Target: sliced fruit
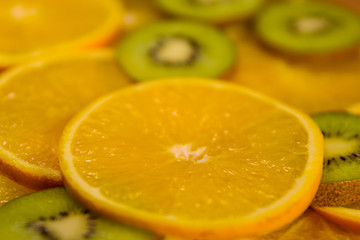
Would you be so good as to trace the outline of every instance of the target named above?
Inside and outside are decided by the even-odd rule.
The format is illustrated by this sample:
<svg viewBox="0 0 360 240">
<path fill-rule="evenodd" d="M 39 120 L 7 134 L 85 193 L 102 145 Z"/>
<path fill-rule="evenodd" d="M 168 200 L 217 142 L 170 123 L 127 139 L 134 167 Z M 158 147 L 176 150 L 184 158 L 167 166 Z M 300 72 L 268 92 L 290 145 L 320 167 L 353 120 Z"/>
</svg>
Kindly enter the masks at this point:
<svg viewBox="0 0 360 240">
<path fill-rule="evenodd" d="M 355 114 L 360 115 L 360 103 L 359 103 L 352 105 L 349 109 L 348 107 L 348 111 Z"/>
<path fill-rule="evenodd" d="M 241 240 L 302 240 L 306 239 L 329 240 L 360 240 L 360 234 L 350 230 L 328 221 L 323 217 L 321 215 L 310 209 L 308 209 L 304 214 L 295 221 L 289 225 L 279 230 L 259 237 L 249 238 L 241 238 Z M 164 240 L 186 240 L 176 237 L 166 236 Z"/>
<path fill-rule="evenodd" d="M 360 134 L 360 117 L 351 113 L 343 112 L 328 112 L 313 115 L 313 118 L 320 128 L 324 137 L 324 154 L 323 173 L 321 183 L 315 198 L 312 203 L 313 206 L 340 206 L 360 201 L 360 166 L 359 162 L 360 158 L 360 142 L 359 138 Z"/>
<path fill-rule="evenodd" d="M 12 180 L 6 176 L 4 174 L 0 173 L 0 206 L 14 199 L 19 197 L 33 192 L 34 190 L 31 189 L 21 185 Z"/>
<path fill-rule="evenodd" d="M 357 180 L 349 181 L 346 185 L 352 187 L 351 189 L 343 189 L 343 191 L 338 191 L 337 198 L 347 198 L 347 201 L 345 203 L 339 204 L 335 207 L 331 207 L 331 204 L 324 207 L 313 205 L 312 206 L 315 210 L 331 221 L 345 227 L 358 231 L 360 231 L 360 202 L 358 198 L 359 194 L 359 185 L 360 180 L 358 178 Z M 359 114 L 359 104 L 357 104 L 348 109 L 350 113 Z M 349 201 L 349 197 L 351 199 L 358 199 L 358 201 Z"/>
<path fill-rule="evenodd" d="M 359 74 L 360 76 L 360 51 L 356 57 L 347 59 L 340 62 L 325 64 L 321 66 L 314 66 L 310 64 L 288 61 L 276 54 L 260 46 L 254 38 L 250 37 L 249 32 L 243 29 L 239 32 L 239 24 L 228 26 L 226 30 L 231 37 L 237 42 L 239 58 L 234 71 L 232 75 L 228 77 L 231 82 L 237 83 L 273 97 L 308 113 L 315 113 L 327 111 L 343 110 L 356 103 L 360 102 L 360 95 L 358 91 L 360 87 Z"/>
<path fill-rule="evenodd" d="M 65 129 L 60 144 L 60 163 L 65 182 L 73 194 L 91 209 L 108 216 L 160 233 L 190 238 L 223 239 L 234 237 L 257 235 L 276 229 L 298 217 L 305 210 L 315 194 L 321 177 L 323 144 L 321 132 L 310 118 L 273 100 L 252 92 L 245 88 L 208 79 L 177 78 L 150 82 L 127 88 L 104 97 L 89 106 L 74 118 Z"/>
<path fill-rule="evenodd" d="M 271 5 L 261 12 L 256 20 L 256 32 L 263 41 L 269 45 L 282 51 L 297 54 L 313 55 L 343 51 L 352 48 L 360 44 L 360 17 L 356 14 L 338 5 L 317 1 L 279 1 Z"/>
<path fill-rule="evenodd" d="M 112 53 L 106 50 L 99 50 L 92 52 L 78 52 L 43 58 L 7 71 L 0 78 L 0 168 L 18 182 L 34 188 L 43 188 L 62 185 L 57 155 L 58 141 L 64 126 L 70 118 L 84 106 L 96 98 L 115 89 L 117 89 L 130 83 L 119 69 Z"/>
<path fill-rule="evenodd" d="M 124 18 L 124 28 L 126 31 L 130 31 L 140 27 L 154 21 L 158 20 L 162 18 L 162 15 L 158 10 L 153 1 L 145 0 L 124 0 L 125 9 Z"/>
<path fill-rule="evenodd" d="M 264 1 L 265 0 L 230 0 L 232 1 L 224 0 L 159 0 L 155 0 L 162 9 L 171 14 L 178 16 L 213 22 L 224 22 L 237 19 L 242 19 L 247 18 L 252 15 L 257 11 Z"/>
<path fill-rule="evenodd" d="M 322 113 L 313 115 L 313 118 L 318 125 L 324 136 L 324 170 L 322 178 L 322 183 L 331 182 L 337 182 L 358 179 L 360 179 L 360 162 L 359 164 L 360 156 L 360 116 L 345 112 L 330 112 L 326 113 Z"/>
<path fill-rule="evenodd" d="M 236 57 L 236 48 L 229 38 L 223 33 L 217 29 L 211 26 L 197 22 L 180 20 L 174 20 L 170 21 L 161 21 L 147 26 L 136 31 L 125 37 L 120 43 L 117 50 L 117 59 L 126 72 L 133 78 L 139 81 L 150 80 L 158 78 L 183 76 L 192 77 L 216 77 L 222 75 L 234 64 Z"/>
<path fill-rule="evenodd" d="M 121 239 L 132 240 L 154 240 L 155 236 L 149 233 L 126 226 L 97 216 L 80 206 L 69 197 L 64 188 L 55 188 L 31 194 L 12 201 L 0 208 L 0 231 L 3 239 L 21 240 L 28 239 L 36 239 L 83 240 L 87 239 L 92 240 L 103 239 L 110 240 L 117 240 Z"/>
<path fill-rule="evenodd" d="M 355 231 L 360 232 L 360 202 L 358 202 L 346 206 L 332 207 L 313 207 L 316 211 L 331 221 L 342 226 Z"/>
<path fill-rule="evenodd" d="M 1 1 L 0 6 L 0 17 L 1 21 L 0 36 L 0 66 L 4 67 L 16 64 L 35 56 L 57 52 L 62 52 L 68 49 L 74 49 L 104 45 L 106 43 L 115 36 L 122 24 L 123 8 L 120 1 L 116 0 L 74 0 L 52 1 L 43 0 L 33 1 Z"/>
<path fill-rule="evenodd" d="M 346 239 L 359 240 L 360 238 L 360 234 L 350 230 L 342 228 L 342 227 L 328 221 L 323 217 L 310 209 L 309 209 L 298 219 L 291 224 L 284 228 L 278 231 L 256 238 L 251 238 L 251 240 L 302 240 L 306 239 L 327 240 L 348 240 Z"/>
</svg>

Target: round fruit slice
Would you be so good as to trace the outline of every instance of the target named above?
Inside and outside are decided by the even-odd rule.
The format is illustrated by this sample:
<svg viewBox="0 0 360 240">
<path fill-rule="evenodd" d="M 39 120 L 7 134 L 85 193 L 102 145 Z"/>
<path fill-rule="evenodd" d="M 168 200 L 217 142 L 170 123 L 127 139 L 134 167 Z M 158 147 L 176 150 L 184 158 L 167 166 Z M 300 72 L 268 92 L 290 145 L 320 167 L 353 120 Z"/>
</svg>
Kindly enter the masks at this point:
<svg viewBox="0 0 360 240">
<path fill-rule="evenodd" d="M 58 141 L 63 128 L 69 119 L 84 106 L 96 98 L 115 89 L 119 88 L 130 83 L 119 69 L 112 52 L 99 50 L 94 52 L 81 52 L 43 58 L 10 70 L 2 75 L 0 79 L 0 169 L 9 174 L 15 180 L 33 188 L 41 188 L 62 185 L 57 155 Z"/>
<path fill-rule="evenodd" d="M 355 115 L 345 112 L 331 112 L 313 115 L 313 119 L 315 120 L 323 134 L 324 138 L 324 154 L 323 173 L 321 183 L 315 198 L 312 203 L 313 206 L 339 206 L 360 201 L 360 166 L 359 162 L 360 156 L 360 142 L 359 138 L 360 134 L 360 116 Z"/>
<path fill-rule="evenodd" d="M 149 80 L 158 78 L 184 76 L 193 77 L 217 77 L 226 72 L 234 64 L 236 56 L 236 49 L 233 43 L 228 39 L 226 35 L 217 29 L 211 26 L 196 22 L 184 21 L 176 20 L 178 21 L 163 21 L 152 24 L 140 29 L 129 35 L 120 42 L 117 52 L 117 57 L 124 70 L 133 78 L 138 81 Z"/>
<path fill-rule="evenodd" d="M 340 62 L 337 61 L 317 66 L 301 61 L 293 62 L 287 61 L 278 54 L 274 54 L 274 52 L 260 46 L 247 30 L 239 31 L 239 24 L 233 25 L 227 27 L 227 33 L 235 39 L 238 47 L 238 53 L 239 57 L 233 72 L 229 79 L 233 82 L 260 92 L 270 96 L 308 113 L 314 113 L 343 110 L 356 103 L 360 102 L 360 95 L 358 91 L 360 84 L 359 78 L 360 74 L 360 50 L 357 57 L 353 58 L 344 59 Z"/>
<path fill-rule="evenodd" d="M 121 239 L 132 240 L 154 240 L 155 236 L 149 233 L 122 225 L 97 216 L 80 206 L 69 197 L 64 188 L 53 188 L 55 189 L 46 190 L 31 194 L 12 201 L 0 208 L 0 231 L 3 239 L 19 240 L 32 239 L 38 239 L 51 240 L 55 239 L 64 240 L 105 240 L 117 240 Z"/>
<path fill-rule="evenodd" d="M 1 173 L 0 174 L 0 206 L 14 199 L 19 197 L 33 192 L 34 190 L 28 188 L 21 185 L 10 179 L 6 176 Z"/>
<path fill-rule="evenodd" d="M 18 1 L 1 1 L 0 6 L 0 17 L 1 21 L 0 36 L 0 66 L 5 67 L 15 64 L 32 57 L 47 53 L 62 52 L 67 49 L 89 47 L 103 45 L 113 38 L 121 26 L 123 13 L 121 1 L 115 0 L 73 0 L 51 1 L 45 0 L 29 1 L 22 0 Z"/>
<path fill-rule="evenodd" d="M 360 232 L 360 202 L 359 202 L 345 206 L 333 207 L 313 207 L 316 211 L 331 221 L 344 227 Z"/>
<path fill-rule="evenodd" d="M 353 105 L 347 110 L 350 112 L 355 114 L 360 115 L 360 103 L 358 103 Z"/>
<path fill-rule="evenodd" d="M 347 204 L 340 204 L 336 207 L 327 206 L 329 207 L 316 207 L 312 205 L 314 209 L 325 217 L 334 222 L 340 225 L 356 231 L 360 231 L 360 201 Z M 353 189 L 342 189 L 342 191 L 337 191 L 337 197 L 345 198 L 350 199 L 349 198 L 358 198 L 359 194 L 359 189 L 360 183 L 359 185 L 360 179 L 357 180 L 349 181 L 349 183 L 344 185 L 353 186 Z M 349 108 L 349 112 L 359 115 L 360 104 L 357 104 Z M 342 207 L 341 205 L 346 205 Z"/>
<path fill-rule="evenodd" d="M 124 18 L 124 30 L 129 31 L 133 30 L 149 23 L 149 22 L 159 20 L 162 16 L 158 10 L 154 2 L 153 1 L 143 0 L 124 0 L 125 9 Z"/>
<path fill-rule="evenodd" d="M 310 209 L 308 209 L 304 214 L 295 221 L 280 230 L 259 237 L 249 238 L 241 238 L 241 240 L 302 240 L 306 239 L 327 240 L 344 240 L 348 239 L 355 240 L 360 240 L 360 234 L 357 233 L 348 229 L 345 229 L 333 223 L 328 221 L 323 217 L 321 215 Z M 166 236 L 164 240 L 186 240 L 179 238 Z"/>
<path fill-rule="evenodd" d="M 264 42 L 273 47 L 288 53 L 311 55 L 333 53 L 351 49 L 360 43 L 360 17 L 354 13 L 340 6 L 334 5 L 329 3 L 313 1 L 302 1 L 296 2 L 282 1 L 271 5 L 260 14 L 256 21 L 256 29 L 258 34 Z"/>
<path fill-rule="evenodd" d="M 197 0 L 156 0 L 159 6 L 165 11 L 178 16 L 202 20 L 213 22 L 224 22 L 237 19 L 243 19 L 248 17 L 255 13 L 264 1 L 262 0 Z"/>
<path fill-rule="evenodd" d="M 225 239 L 233 237 L 257 235 L 271 231 L 295 219 L 305 210 L 315 194 L 321 177 L 323 144 L 321 134 L 315 123 L 308 117 L 275 101 L 235 85 L 204 79 L 179 78 L 150 82 L 127 88 L 104 97 L 89 106 L 73 119 L 65 129 L 60 144 L 60 164 L 64 179 L 71 192 L 90 208 L 114 218 L 160 233 L 190 238 L 211 239 Z"/>
</svg>

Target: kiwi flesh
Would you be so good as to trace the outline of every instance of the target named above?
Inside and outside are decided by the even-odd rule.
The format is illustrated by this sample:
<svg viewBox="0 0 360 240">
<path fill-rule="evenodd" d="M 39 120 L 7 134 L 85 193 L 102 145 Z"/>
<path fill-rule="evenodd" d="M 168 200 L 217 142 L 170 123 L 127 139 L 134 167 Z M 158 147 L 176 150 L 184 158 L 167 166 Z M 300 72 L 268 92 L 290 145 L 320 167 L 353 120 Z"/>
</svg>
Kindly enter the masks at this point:
<svg viewBox="0 0 360 240">
<path fill-rule="evenodd" d="M 177 16 L 182 17 L 205 21 L 219 23 L 227 22 L 238 19 L 243 19 L 247 18 L 251 16 L 261 7 L 264 0 L 156 0 L 157 5 L 166 12 Z"/>
<path fill-rule="evenodd" d="M 123 68 L 126 73 L 135 80 L 142 81 L 158 78 L 175 77 L 218 77 L 226 72 L 232 67 L 235 62 L 236 56 L 236 48 L 231 40 L 226 35 L 216 28 L 206 24 L 192 21 L 176 20 L 167 21 L 165 20 L 147 26 L 135 31 L 124 38 L 119 44 L 117 48 L 117 60 Z"/>
<path fill-rule="evenodd" d="M 356 46 L 360 44 L 360 17 L 355 13 L 341 6 L 330 3 L 319 1 L 280 1 L 269 5 L 258 15 L 255 21 L 255 30 L 260 39 L 269 46 L 282 52 L 290 55 L 305 56 L 324 56 L 334 54 L 339 57 L 340 53 L 356 49 Z"/>
<path fill-rule="evenodd" d="M 315 198 L 312 203 L 313 206 L 341 206 L 360 201 L 360 116 L 345 112 L 328 112 L 314 115 L 313 118 L 318 125 L 324 136 L 324 151 L 323 174 L 319 188 Z"/>
<path fill-rule="evenodd" d="M 155 236 L 149 233 L 120 224 L 95 215 L 79 205 L 69 197 L 64 188 L 54 188 L 27 195 L 11 201 L 0 208 L 0 227 L 1 239 L 22 240 L 112 240 L 154 240 Z"/>
</svg>

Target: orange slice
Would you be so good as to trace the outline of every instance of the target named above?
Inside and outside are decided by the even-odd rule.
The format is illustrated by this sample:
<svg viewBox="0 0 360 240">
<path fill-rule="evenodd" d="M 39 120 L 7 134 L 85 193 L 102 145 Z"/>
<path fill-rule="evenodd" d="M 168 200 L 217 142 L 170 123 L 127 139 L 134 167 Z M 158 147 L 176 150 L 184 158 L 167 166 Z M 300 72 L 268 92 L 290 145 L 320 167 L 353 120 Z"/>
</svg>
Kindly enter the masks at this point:
<svg viewBox="0 0 360 240">
<path fill-rule="evenodd" d="M 58 1 L 38 0 L 34 1 L 21 0 L 17 1 L 0 1 L 0 18 L 1 22 L 0 35 L 0 66 L 4 67 L 12 65 L 31 57 L 46 53 L 62 52 L 67 49 L 90 47 L 102 45 L 109 41 L 114 36 L 121 26 L 123 13 L 123 8 L 120 0 L 66 0 Z"/>
<path fill-rule="evenodd" d="M 292 223 L 286 226 L 280 230 L 270 233 L 260 237 L 248 238 L 242 238 L 236 240 L 305 240 L 303 239 L 316 240 L 360 240 L 360 234 L 350 230 L 342 228 L 342 227 L 328 221 L 323 217 L 321 215 L 310 209 L 308 209 L 302 216 Z M 167 236 L 163 240 L 185 240 L 179 238 Z"/>
<path fill-rule="evenodd" d="M 43 58 L 7 71 L 0 78 L 0 169 L 12 176 L 17 181 L 34 188 L 41 188 L 62 185 L 57 155 L 58 141 L 64 126 L 70 118 L 84 106 L 96 98 L 110 91 L 121 87 L 130 83 L 124 76 L 118 67 L 112 52 L 105 50 L 100 50 L 93 52 L 72 53 Z"/>
<path fill-rule="evenodd" d="M 0 206 L 18 197 L 34 192 L 34 190 L 28 188 L 17 183 L 6 176 L 0 173 Z"/>
<path fill-rule="evenodd" d="M 126 31 L 130 31 L 140 27 L 149 23 L 153 21 L 159 20 L 162 17 L 161 14 L 155 5 L 156 4 L 152 1 L 146 0 L 125 0 L 124 3 L 125 7 L 124 20 L 124 28 Z"/>
<path fill-rule="evenodd" d="M 358 91 L 360 84 L 359 78 L 360 74 L 360 52 L 353 58 L 346 59 L 340 62 L 326 64 L 319 66 L 291 61 L 265 49 L 254 39 L 250 37 L 248 32 L 244 32 L 238 31 L 239 25 L 227 27 L 227 31 L 238 44 L 239 60 L 231 77 L 229 77 L 231 82 L 237 83 L 273 97 L 308 113 L 313 113 L 325 111 L 342 110 L 353 104 L 360 102 L 360 95 Z"/>
<path fill-rule="evenodd" d="M 220 239 L 261 234 L 275 229 L 295 219 L 307 208 L 317 189 L 321 177 L 322 161 L 322 136 L 316 125 L 309 117 L 270 99 L 235 85 L 204 79 L 182 79 L 156 81 L 127 88 L 104 97 L 89 106 L 73 119 L 65 129 L 60 145 L 60 164 L 65 182 L 72 193 L 91 209 L 119 220 L 160 233 L 192 238 Z"/>
<path fill-rule="evenodd" d="M 348 108 L 348 112 L 349 111 L 355 114 L 359 114 L 360 116 L 360 103 L 356 103 L 358 104 L 355 104 Z"/>
<path fill-rule="evenodd" d="M 317 207 L 313 207 L 316 211 L 328 219 L 333 222 L 349 229 L 351 229 L 360 233 L 360 202 L 346 206 L 332 207 L 323 207 L 319 208 Z"/>
</svg>

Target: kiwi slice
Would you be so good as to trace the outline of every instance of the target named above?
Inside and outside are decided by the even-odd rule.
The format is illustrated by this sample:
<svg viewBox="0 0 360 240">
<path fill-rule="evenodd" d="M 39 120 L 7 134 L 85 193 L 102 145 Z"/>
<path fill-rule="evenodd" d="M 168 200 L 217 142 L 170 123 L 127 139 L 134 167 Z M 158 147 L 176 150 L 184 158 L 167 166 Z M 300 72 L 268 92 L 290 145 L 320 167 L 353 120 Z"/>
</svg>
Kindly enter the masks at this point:
<svg viewBox="0 0 360 240">
<path fill-rule="evenodd" d="M 226 35 L 216 28 L 199 22 L 176 20 L 158 22 L 137 30 L 123 39 L 119 44 L 117 48 L 117 58 L 124 70 L 134 79 L 140 81 L 169 77 L 218 77 L 226 72 L 235 63 L 236 55 L 236 49 L 233 43 Z"/>
<path fill-rule="evenodd" d="M 340 206 L 360 201 L 360 120 L 360 116 L 344 112 L 330 112 L 314 115 L 313 118 L 318 125 L 324 136 L 324 152 L 323 173 L 320 186 L 317 194 L 312 204 L 315 206 Z"/>
<path fill-rule="evenodd" d="M 154 240 L 155 236 L 149 233 L 126 226 L 119 223 L 108 220 L 95 215 L 80 206 L 69 197 L 64 188 L 55 188 L 53 189 L 45 190 L 16 199 L 6 204 L 0 208 L 0 227 L 1 239 L 14 240 L 104 240 Z"/>
<path fill-rule="evenodd" d="M 255 28 L 258 35 L 267 45 L 280 50 L 284 52 L 299 55 L 322 55 L 347 51 L 353 48 L 360 43 L 360 17 L 346 8 L 328 3 L 316 1 L 280 1 L 270 5 L 259 14 L 255 22 Z"/>
<path fill-rule="evenodd" d="M 156 0 L 156 1 L 160 8 L 169 13 L 177 16 L 184 17 L 201 20 L 213 22 L 224 22 L 236 19 L 243 19 L 248 17 L 252 15 L 262 4 L 265 0 Z"/>
</svg>

